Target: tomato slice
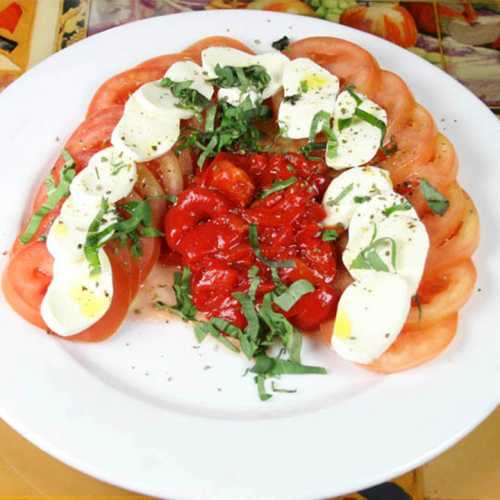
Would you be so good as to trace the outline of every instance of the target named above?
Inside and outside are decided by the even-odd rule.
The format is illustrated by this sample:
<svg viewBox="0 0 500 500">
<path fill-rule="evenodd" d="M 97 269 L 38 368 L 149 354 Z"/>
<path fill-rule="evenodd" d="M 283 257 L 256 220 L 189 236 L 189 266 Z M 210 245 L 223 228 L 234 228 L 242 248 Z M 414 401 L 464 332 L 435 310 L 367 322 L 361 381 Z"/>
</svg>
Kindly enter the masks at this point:
<svg viewBox="0 0 500 500">
<path fill-rule="evenodd" d="M 2 286 L 5 296 L 12 308 L 27 321 L 41 328 L 47 328 L 40 314 L 40 307 L 44 296 L 52 278 L 52 267 L 53 259 L 48 251 L 45 243 L 36 241 L 23 246 L 16 254 L 12 256 L 4 272 Z"/>
<path fill-rule="evenodd" d="M 157 80 L 163 77 L 164 71 L 163 67 L 144 67 L 140 68 L 134 68 L 121 73 L 111 78 L 102 84 L 94 96 L 89 106 L 86 117 L 90 117 L 98 111 L 103 110 L 114 105 L 124 105 L 132 93 L 145 83 Z"/>
</svg>

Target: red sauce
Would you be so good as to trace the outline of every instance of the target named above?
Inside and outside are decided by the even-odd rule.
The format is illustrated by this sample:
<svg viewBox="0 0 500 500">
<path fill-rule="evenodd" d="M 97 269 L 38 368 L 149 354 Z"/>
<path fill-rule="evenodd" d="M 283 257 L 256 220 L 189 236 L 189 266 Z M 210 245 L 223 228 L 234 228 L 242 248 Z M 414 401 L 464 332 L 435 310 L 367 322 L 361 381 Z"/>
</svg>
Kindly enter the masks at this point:
<svg viewBox="0 0 500 500">
<path fill-rule="evenodd" d="M 293 259 L 295 267 L 279 268 L 278 273 L 284 284 L 289 285 L 300 279 L 308 279 L 316 289 L 302 297 L 286 315 L 292 323 L 302 330 L 315 330 L 323 322 L 334 317 L 339 295 L 332 286 L 336 272 L 336 259 L 334 247 L 331 243 L 323 241 L 320 222 L 326 217 L 320 201 L 328 183 L 327 168 L 323 161 L 310 161 L 298 154 L 255 154 L 245 155 L 220 153 L 207 168 L 197 174 L 178 198 L 178 202 L 169 211 L 165 220 L 166 241 L 173 254 L 168 257 L 170 261 L 179 261 L 192 270 L 192 295 L 195 306 L 209 317 L 220 317 L 242 328 L 247 324 L 239 303 L 232 294 L 237 291 L 247 292 L 249 285 L 248 271 L 254 265 L 258 266 L 261 282 L 257 292 L 257 301 L 275 288 L 270 269 L 257 258 L 248 238 L 249 223 L 257 226 L 260 250 L 266 258 L 276 261 Z M 293 178 L 297 180 L 290 186 L 261 198 L 262 191 L 269 188 L 276 182 Z"/>
</svg>

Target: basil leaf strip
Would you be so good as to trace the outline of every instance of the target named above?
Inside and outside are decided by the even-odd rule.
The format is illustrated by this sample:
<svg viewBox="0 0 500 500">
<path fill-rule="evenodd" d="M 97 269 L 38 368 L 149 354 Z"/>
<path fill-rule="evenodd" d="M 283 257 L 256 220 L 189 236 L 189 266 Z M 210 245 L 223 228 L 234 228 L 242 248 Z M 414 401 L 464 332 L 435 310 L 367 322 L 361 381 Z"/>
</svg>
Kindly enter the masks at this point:
<svg viewBox="0 0 500 500">
<path fill-rule="evenodd" d="M 288 312 L 295 304 L 299 300 L 306 294 L 314 291 L 315 287 L 306 279 L 301 279 L 294 282 L 285 292 L 278 296 L 274 297 L 274 303 L 280 307 L 283 311 Z"/>
<path fill-rule="evenodd" d="M 352 191 L 354 187 L 354 183 L 351 183 L 343 189 L 339 195 L 333 199 L 331 199 L 327 201 L 327 205 L 331 207 L 336 205 Z"/>
<path fill-rule="evenodd" d="M 326 374 L 327 372 L 325 368 L 321 367 L 304 365 L 288 360 L 274 358 L 270 358 L 265 355 L 260 355 L 256 357 L 255 364 L 250 371 L 259 375 L 274 376 L 278 376 L 288 374 Z"/>
<path fill-rule="evenodd" d="M 335 230 L 330 230 L 326 229 L 328 230 L 324 230 L 322 234 L 322 240 L 325 241 L 333 241 L 337 240 L 339 236 L 337 231 Z"/>
<path fill-rule="evenodd" d="M 375 116 L 363 110 L 358 107 L 355 111 L 355 116 L 368 123 L 380 129 L 382 135 L 381 140 L 381 145 L 385 136 L 386 130 L 386 124 Z"/>
<path fill-rule="evenodd" d="M 399 204 L 395 204 L 383 210 L 383 214 L 387 216 L 389 216 L 394 213 L 398 211 L 407 211 L 411 209 L 412 207 L 410 203 L 406 201 L 403 201 L 405 202 Z"/>
<path fill-rule="evenodd" d="M 55 209 L 60 200 L 69 195 L 69 187 L 76 174 L 75 171 L 76 165 L 73 159 L 67 150 L 63 150 L 62 154 L 65 161 L 61 174 L 59 183 L 56 188 L 52 175 L 46 179 L 47 195 L 47 200 L 32 216 L 25 230 L 19 238 L 23 244 L 29 243 L 37 231 L 44 217 Z"/>
<path fill-rule="evenodd" d="M 435 215 L 443 216 L 445 214 L 449 207 L 450 202 L 434 187 L 425 179 L 420 179 L 420 187 L 423 195 L 429 207 Z"/>
<path fill-rule="evenodd" d="M 280 181 L 275 181 L 270 188 L 263 189 L 261 193 L 259 199 L 263 199 L 274 193 L 285 189 L 296 183 L 298 179 L 295 177 L 291 177 L 287 179 Z"/>
<path fill-rule="evenodd" d="M 389 269 L 387 265 L 382 259 L 377 252 L 377 248 L 382 244 L 390 243 L 391 249 L 391 263 L 394 268 L 396 267 L 396 259 L 397 245 L 395 239 L 388 237 L 383 237 L 372 241 L 365 249 L 364 248 L 352 262 L 350 268 L 353 269 L 372 269 L 376 271 L 389 272 Z"/>
<path fill-rule="evenodd" d="M 295 267 L 295 263 L 293 260 L 275 261 L 268 259 L 264 256 L 263 256 L 259 246 L 258 237 L 257 226 L 254 224 L 249 224 L 249 241 L 255 254 L 258 259 L 270 268 L 291 267 L 291 268 Z"/>
</svg>

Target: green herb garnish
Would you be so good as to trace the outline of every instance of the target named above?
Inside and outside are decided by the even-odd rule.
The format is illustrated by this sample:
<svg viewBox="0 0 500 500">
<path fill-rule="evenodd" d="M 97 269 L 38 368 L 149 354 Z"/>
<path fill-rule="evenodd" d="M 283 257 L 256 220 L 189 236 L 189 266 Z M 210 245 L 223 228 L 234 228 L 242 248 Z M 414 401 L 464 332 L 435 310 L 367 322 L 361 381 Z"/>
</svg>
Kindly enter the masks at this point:
<svg viewBox="0 0 500 500">
<path fill-rule="evenodd" d="M 358 204 L 364 203 L 370 200 L 372 198 L 369 196 L 355 196 L 354 198 L 354 202 Z"/>
<path fill-rule="evenodd" d="M 274 193 L 285 189 L 296 183 L 298 179 L 295 177 L 291 177 L 285 180 L 279 181 L 274 181 L 270 188 L 263 189 L 260 195 L 261 199 L 265 198 Z"/>
<path fill-rule="evenodd" d="M 327 201 L 327 205 L 331 207 L 336 205 L 340 203 L 340 201 L 346 197 L 353 189 L 354 187 L 354 183 L 351 183 L 343 189 L 339 195 L 333 199 L 331 199 Z"/>
<path fill-rule="evenodd" d="M 337 231 L 335 230 L 331 230 L 327 229 L 322 232 L 322 240 L 325 241 L 333 241 L 337 240 L 339 236 Z"/>
<path fill-rule="evenodd" d="M 174 274 L 174 283 L 173 288 L 176 299 L 176 304 L 172 308 L 173 310 L 178 311 L 184 320 L 191 320 L 195 319 L 197 311 L 191 299 L 191 279 L 192 273 L 188 267 L 184 266 L 182 272 L 176 271 Z"/>
<path fill-rule="evenodd" d="M 279 295 L 274 297 L 274 303 L 287 313 L 295 304 L 299 300 L 306 294 L 314 291 L 315 287 L 306 279 L 301 279 L 294 282 L 286 291 Z"/>
<path fill-rule="evenodd" d="M 355 111 L 355 116 L 368 123 L 376 127 L 380 130 L 382 135 L 381 140 L 381 145 L 385 136 L 386 130 L 386 124 L 375 116 L 363 110 L 358 107 Z"/>
<path fill-rule="evenodd" d="M 293 260 L 275 261 L 266 258 L 262 253 L 260 249 L 258 238 L 257 226 L 254 224 L 250 224 L 249 227 L 249 236 L 248 234 L 250 244 L 257 258 L 270 268 L 291 267 L 295 267 L 295 263 Z"/>
<path fill-rule="evenodd" d="M 73 159 L 67 150 L 63 150 L 62 155 L 65 161 L 64 165 L 61 172 L 59 184 L 56 186 L 52 175 L 49 175 L 45 182 L 47 193 L 47 200 L 32 216 L 25 230 L 19 238 L 23 244 L 29 243 L 37 231 L 44 217 L 55 209 L 60 200 L 69 195 L 69 187 L 76 174 L 75 170 L 76 165 Z"/>
<path fill-rule="evenodd" d="M 202 167 L 206 159 L 214 156 L 222 150 L 245 152 L 244 153 L 262 151 L 259 142 L 262 134 L 256 126 L 257 121 L 266 119 L 271 116 L 270 108 L 260 103 L 255 103 L 247 96 L 239 106 L 233 106 L 224 101 L 219 101 L 218 105 L 211 107 L 207 113 L 206 126 L 204 131 L 197 129 L 191 129 L 191 134 L 182 138 L 176 152 L 186 149 L 194 149 L 201 152 L 197 162 L 198 166 Z"/>
<path fill-rule="evenodd" d="M 352 96 L 355 101 L 357 106 L 359 106 L 362 102 L 362 98 L 359 97 L 354 90 L 354 86 L 352 85 L 348 85 L 345 90 Z"/>
<path fill-rule="evenodd" d="M 209 106 L 211 101 L 196 90 L 191 88 L 193 81 L 189 80 L 178 82 L 176 82 L 165 76 L 160 82 L 160 86 L 170 89 L 172 95 L 179 100 L 177 107 L 193 111 L 199 117 L 202 110 Z"/>
<path fill-rule="evenodd" d="M 299 86 L 302 93 L 307 93 L 309 89 L 308 83 L 306 80 L 302 80 L 301 82 L 300 80 Z"/>
<path fill-rule="evenodd" d="M 407 211 L 411 209 L 412 208 L 411 204 L 407 201 L 397 204 L 395 204 L 383 210 L 383 214 L 387 216 L 389 216 L 394 213 L 398 211 Z"/>
<path fill-rule="evenodd" d="M 396 266 L 396 261 L 397 245 L 395 239 L 388 237 L 384 237 L 376 239 L 376 227 L 374 224 L 374 231 L 371 243 L 359 253 L 357 257 L 352 262 L 350 268 L 353 269 L 370 269 L 383 272 L 389 272 L 389 269 L 387 265 L 380 256 L 377 251 L 380 246 L 390 244 L 391 263 L 394 269 Z"/>
<path fill-rule="evenodd" d="M 134 257 L 140 257 L 142 254 L 142 249 L 140 237 L 156 238 L 164 235 L 153 226 L 151 206 L 147 200 L 133 201 L 120 205 L 120 209 L 128 214 L 130 218 L 126 218 L 119 217 L 115 211 L 110 211 L 109 203 L 103 197 L 100 209 L 96 216 L 90 225 L 88 230 L 84 247 L 84 253 L 89 263 L 91 274 L 95 274 L 100 272 L 100 264 L 98 256 L 99 249 L 112 239 L 117 239 L 124 245 L 129 239 L 131 242 L 131 252 Z M 109 215 L 113 217 L 114 221 L 102 230 L 101 227 L 106 222 L 105 218 Z"/>
<path fill-rule="evenodd" d="M 441 216 L 445 214 L 449 207 L 449 200 L 446 198 L 434 187 L 425 179 L 420 179 L 420 187 L 423 195 L 429 207 L 434 214 Z"/>
<path fill-rule="evenodd" d="M 238 88 L 243 92 L 251 89 L 261 93 L 271 81 L 271 77 L 263 66 L 257 65 L 253 65 L 245 67 L 221 66 L 217 64 L 214 70 L 217 77 L 210 81 L 215 85 L 221 88 Z"/>
</svg>

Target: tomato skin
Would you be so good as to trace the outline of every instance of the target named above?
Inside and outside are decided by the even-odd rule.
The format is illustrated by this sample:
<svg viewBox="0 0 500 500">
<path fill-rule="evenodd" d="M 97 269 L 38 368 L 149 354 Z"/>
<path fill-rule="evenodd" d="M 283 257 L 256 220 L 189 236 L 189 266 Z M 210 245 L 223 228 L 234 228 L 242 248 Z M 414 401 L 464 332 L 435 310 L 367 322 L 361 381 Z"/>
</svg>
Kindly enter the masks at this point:
<svg viewBox="0 0 500 500">
<path fill-rule="evenodd" d="M 294 305 L 290 311 L 285 314 L 292 323 L 298 328 L 305 331 L 310 331 L 315 330 L 319 327 L 321 323 L 331 318 L 335 315 L 338 303 L 340 297 L 340 293 L 330 287 L 323 286 L 318 288 L 314 291 L 305 295 Z"/>
<path fill-rule="evenodd" d="M 300 279 L 308 279 L 318 290 L 304 300 L 305 308 L 299 305 L 292 312 L 293 320 L 309 329 L 316 328 L 322 319 L 332 317 L 336 304 L 335 294 L 329 286 L 336 274 L 336 259 L 333 245 L 321 240 L 322 229 L 321 222 L 325 217 L 325 211 L 319 202 L 322 191 L 329 181 L 325 162 L 306 160 L 301 154 L 258 154 L 244 155 L 224 152 L 218 154 L 212 162 L 195 176 L 190 187 L 180 195 L 177 204 L 170 209 L 165 218 L 165 235 L 169 247 L 179 254 L 179 260 L 192 270 L 192 291 L 194 305 L 210 317 L 221 317 L 242 328 L 247 324 L 239 303 L 234 297 L 235 292 L 247 292 L 250 285 L 249 270 L 254 266 L 258 267 L 259 283 L 256 293 L 256 302 L 260 303 L 264 295 L 274 290 L 276 285 L 270 270 L 257 255 L 249 240 L 249 224 L 257 226 L 259 254 L 270 260 L 292 260 L 295 266 L 279 268 L 278 275 L 287 286 Z M 292 177 L 296 178 L 291 184 L 264 197 L 259 196 L 265 188 Z"/>
<path fill-rule="evenodd" d="M 184 191 L 179 197 L 177 204 L 168 211 L 164 224 L 164 229 L 167 243 L 172 250 L 177 250 L 184 235 L 197 224 L 202 221 L 211 219 L 228 213 L 230 208 L 229 203 L 219 194 L 202 187 L 196 187 Z"/>
<path fill-rule="evenodd" d="M 246 206 L 251 200 L 253 196 L 255 188 L 253 182 L 244 170 L 236 166 L 228 160 L 222 159 L 216 159 L 206 171 L 204 175 L 204 184 L 205 186 L 216 190 L 224 195 L 232 202 L 240 206 Z"/>
<path fill-rule="evenodd" d="M 53 259 L 49 252 L 44 242 L 36 241 L 23 246 L 10 260 L 5 272 L 6 276 L 21 300 L 31 307 L 39 309 L 47 289 L 52 279 L 52 271 Z"/>
<path fill-rule="evenodd" d="M 44 242 L 35 242 L 23 245 L 18 252 L 12 256 L 3 274 L 2 281 L 2 288 L 7 301 L 15 311 L 27 321 L 36 326 L 46 330 L 47 327 L 40 313 L 40 307 L 44 296 L 52 278 L 52 266 L 53 260 L 46 247 Z"/>
</svg>

